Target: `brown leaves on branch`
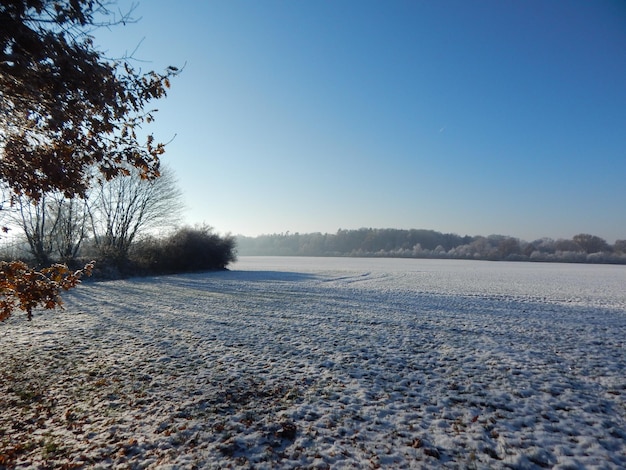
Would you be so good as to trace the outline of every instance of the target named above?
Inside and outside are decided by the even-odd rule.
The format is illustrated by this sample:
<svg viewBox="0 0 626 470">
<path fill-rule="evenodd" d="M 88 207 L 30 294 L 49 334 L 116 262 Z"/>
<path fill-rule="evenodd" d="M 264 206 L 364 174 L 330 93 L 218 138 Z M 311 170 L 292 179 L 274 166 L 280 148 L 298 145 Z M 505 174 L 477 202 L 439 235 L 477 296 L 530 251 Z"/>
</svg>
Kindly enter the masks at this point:
<svg viewBox="0 0 626 470">
<path fill-rule="evenodd" d="M 141 179 L 154 179 L 160 175 L 159 157 L 164 151 L 164 145 L 155 141 L 149 133 L 143 143 L 138 136 L 144 125 L 153 122 L 155 110 L 147 109 L 148 104 L 153 100 L 165 97 L 171 78 L 180 72 L 174 67 L 169 67 L 163 73 L 143 72 L 132 67 L 127 58 L 112 61 L 94 46 L 91 34 L 94 28 L 122 24 L 129 20 L 128 15 L 119 18 L 109 7 L 111 3 L 104 0 L 3 0 L 0 4 L 0 181 L 12 191 L 11 202 L 23 196 L 38 204 L 48 193 L 61 194 L 68 198 L 85 197 L 94 181 L 111 180 L 117 176 L 138 173 Z M 82 275 L 90 273 L 91 264 L 74 273 L 62 264 L 35 270 L 18 261 L 0 263 L 0 321 L 6 319 L 17 308 L 25 311 L 30 319 L 34 307 L 54 308 L 60 304 L 59 292 L 77 286 Z"/>
<path fill-rule="evenodd" d="M 163 145 L 155 142 L 151 134 L 141 143 L 137 134 L 142 125 L 153 121 L 154 110 L 145 110 L 150 101 L 165 97 L 171 78 L 179 72 L 175 67 L 168 67 L 163 74 L 135 70 L 126 60 L 112 61 L 95 48 L 89 35 L 89 28 L 95 26 L 94 15 L 100 17 L 109 14 L 102 2 L 83 0 L 64 2 L 49 0 L 11 0 L 0 4 L 0 154 L 0 176 L 16 194 L 38 200 L 44 193 L 58 191 L 69 197 L 84 196 L 94 177 L 93 168 L 97 168 L 103 178 L 109 180 L 121 174 L 128 174 L 130 167 L 140 169 L 142 179 L 159 177 L 159 157 L 164 151 Z"/>
<path fill-rule="evenodd" d="M 24 263 L 20 261 L 0 262 L 0 321 L 6 320 L 17 308 L 26 312 L 28 319 L 32 320 L 32 312 L 35 307 L 42 307 L 49 310 L 63 305 L 59 294 L 79 284 L 82 277 L 90 275 L 93 268 L 93 263 L 88 264 L 82 269 L 71 273 L 66 265 L 57 264 L 38 270 L 30 268 Z"/>
</svg>

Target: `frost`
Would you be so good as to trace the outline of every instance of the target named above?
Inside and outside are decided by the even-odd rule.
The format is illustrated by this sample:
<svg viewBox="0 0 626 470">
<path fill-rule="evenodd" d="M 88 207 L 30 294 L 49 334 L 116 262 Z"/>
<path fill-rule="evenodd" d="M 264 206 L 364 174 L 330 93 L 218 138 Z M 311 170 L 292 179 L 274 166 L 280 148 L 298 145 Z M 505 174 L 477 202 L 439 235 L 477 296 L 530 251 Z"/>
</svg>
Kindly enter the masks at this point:
<svg viewBox="0 0 626 470">
<path fill-rule="evenodd" d="M 392 468 L 622 468 L 626 467 L 625 383 L 626 271 L 624 267 L 379 259 L 242 258 L 233 271 L 85 284 L 65 297 L 66 311 L 36 313 L 32 323 L 16 315 L 0 326 L 0 408 L 0 465 L 28 468 L 72 466 L 159 468 L 294 467 L 317 468 L 383 467 Z"/>
</svg>

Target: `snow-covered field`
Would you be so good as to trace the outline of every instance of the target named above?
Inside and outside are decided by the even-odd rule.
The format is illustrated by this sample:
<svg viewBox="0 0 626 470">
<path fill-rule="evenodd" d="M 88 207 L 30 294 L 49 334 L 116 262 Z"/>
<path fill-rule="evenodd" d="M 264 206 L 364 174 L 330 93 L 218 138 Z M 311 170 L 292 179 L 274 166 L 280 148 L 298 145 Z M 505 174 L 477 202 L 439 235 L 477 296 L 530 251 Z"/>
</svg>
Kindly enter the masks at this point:
<svg viewBox="0 0 626 470">
<path fill-rule="evenodd" d="M 66 311 L 38 313 L 30 324 L 19 313 L 0 326 L 0 467 L 195 468 L 626 468 L 626 267 L 581 265 L 413 260 L 283 258 L 242 258 L 231 271 L 87 284 L 66 295 Z"/>
</svg>

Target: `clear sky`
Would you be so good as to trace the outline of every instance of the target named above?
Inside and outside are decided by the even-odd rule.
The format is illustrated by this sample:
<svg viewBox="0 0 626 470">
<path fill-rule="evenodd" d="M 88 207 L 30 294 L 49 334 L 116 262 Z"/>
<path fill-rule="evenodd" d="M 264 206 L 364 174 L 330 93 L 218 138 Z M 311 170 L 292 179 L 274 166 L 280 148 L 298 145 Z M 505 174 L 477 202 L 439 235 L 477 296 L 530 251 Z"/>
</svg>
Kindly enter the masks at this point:
<svg viewBox="0 0 626 470">
<path fill-rule="evenodd" d="M 139 22 L 98 32 L 97 43 L 113 57 L 132 50 L 141 68 L 161 70 L 168 65 L 185 66 L 165 101 L 157 102 L 157 122 L 151 129 L 162 142 L 172 139 L 163 161 L 174 170 L 186 198 L 185 219 L 191 224 L 206 222 L 221 233 L 335 232 L 340 228 L 422 228 L 467 235 L 509 234 L 530 241 L 540 237 L 567 238 L 584 231 L 612 241 L 626 238 L 626 2 L 621 0 L 429 1 L 333 1 L 143 0 L 133 13 Z M 121 0 L 120 9 L 131 3 Z"/>
</svg>

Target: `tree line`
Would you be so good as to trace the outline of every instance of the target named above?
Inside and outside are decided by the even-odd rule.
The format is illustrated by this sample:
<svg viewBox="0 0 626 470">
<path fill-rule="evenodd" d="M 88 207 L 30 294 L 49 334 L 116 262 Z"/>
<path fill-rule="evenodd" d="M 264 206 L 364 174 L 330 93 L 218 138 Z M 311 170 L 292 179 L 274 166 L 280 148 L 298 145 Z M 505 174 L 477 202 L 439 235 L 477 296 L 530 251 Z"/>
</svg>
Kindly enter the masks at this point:
<svg viewBox="0 0 626 470">
<path fill-rule="evenodd" d="M 170 169 L 161 169 L 161 177 L 154 179 L 142 179 L 132 170 L 130 176 L 119 175 L 109 180 L 102 180 L 92 186 L 83 197 L 67 197 L 59 192 L 47 192 L 36 201 L 24 195 L 13 197 L 13 205 L 2 212 L 12 243 L 3 245 L 0 255 L 7 260 L 19 259 L 40 268 L 56 263 L 62 263 L 76 270 L 93 259 L 92 275 L 102 278 L 114 278 L 133 275 L 172 273 L 225 268 L 234 259 L 235 240 L 230 236 L 221 237 L 213 233 L 209 226 L 179 228 L 183 196 Z"/>
<path fill-rule="evenodd" d="M 626 240 L 617 240 L 612 246 L 599 236 L 581 233 L 569 239 L 559 239 L 543 238 L 529 242 L 514 237 L 498 235 L 480 236 L 460 236 L 456 234 L 438 232 L 433 230 L 415 229 L 410 230 L 362 228 L 357 230 L 339 230 L 334 234 L 323 233 L 293 234 L 288 233 L 265 235 L 255 237 L 239 236 L 237 240 L 239 255 L 304 256 L 402 257 L 407 258 L 441 258 L 486 260 L 603 263 L 626 264 Z"/>
</svg>

